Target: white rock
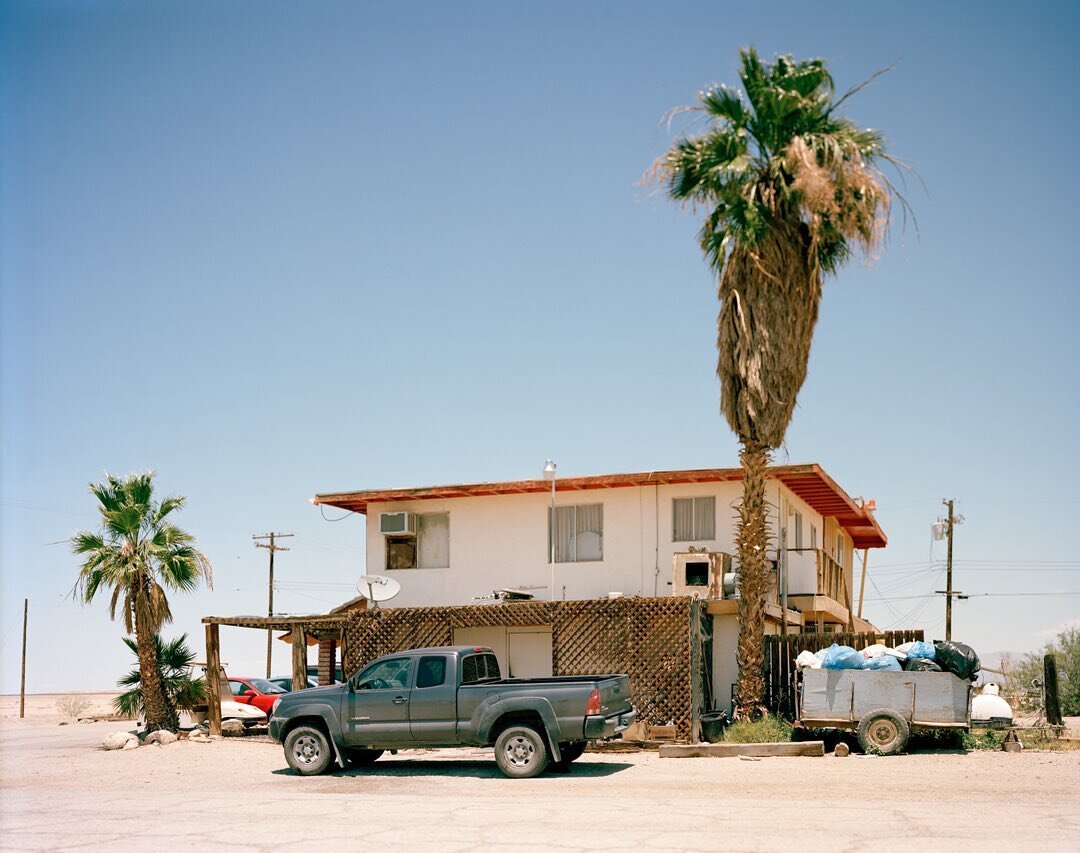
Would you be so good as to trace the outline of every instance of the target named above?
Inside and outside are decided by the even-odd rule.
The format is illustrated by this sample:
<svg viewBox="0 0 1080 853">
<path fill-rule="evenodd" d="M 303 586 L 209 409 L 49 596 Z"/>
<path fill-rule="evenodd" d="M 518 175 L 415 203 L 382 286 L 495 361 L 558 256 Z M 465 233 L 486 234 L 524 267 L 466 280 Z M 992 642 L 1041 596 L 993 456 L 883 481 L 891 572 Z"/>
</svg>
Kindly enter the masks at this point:
<svg viewBox="0 0 1080 853">
<path fill-rule="evenodd" d="M 124 743 L 123 750 L 128 750 L 135 749 L 139 748 L 140 744 L 138 738 L 136 737 Z"/>
<path fill-rule="evenodd" d="M 174 743 L 178 740 L 177 735 L 167 730 L 159 730 L 148 734 L 144 740 L 144 744 L 155 744 L 166 745 Z"/>
<path fill-rule="evenodd" d="M 136 748 L 139 745 L 138 738 L 130 732 L 122 731 L 113 733 L 105 737 L 102 745 L 105 750 L 114 750 L 128 748 L 127 743 L 134 742 Z"/>
<path fill-rule="evenodd" d="M 233 735 L 242 734 L 244 730 L 243 723 L 237 720 L 224 720 L 221 725 L 222 734 L 228 734 Z"/>
</svg>

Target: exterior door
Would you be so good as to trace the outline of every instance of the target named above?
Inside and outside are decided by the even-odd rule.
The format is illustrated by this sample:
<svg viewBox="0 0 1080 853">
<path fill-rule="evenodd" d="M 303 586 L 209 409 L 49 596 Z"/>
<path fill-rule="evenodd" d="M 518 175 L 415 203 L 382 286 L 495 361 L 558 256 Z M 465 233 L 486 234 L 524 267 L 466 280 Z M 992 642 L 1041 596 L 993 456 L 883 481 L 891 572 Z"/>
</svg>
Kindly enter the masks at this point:
<svg viewBox="0 0 1080 853">
<path fill-rule="evenodd" d="M 413 741 L 418 744 L 444 745 L 454 743 L 456 738 L 457 718 L 457 693 L 458 675 L 454 668 L 455 658 L 447 654 L 423 655 L 419 658 L 410 707 L 410 726 Z"/>
<path fill-rule="evenodd" d="M 512 627 L 507 629 L 508 661 L 508 677 L 517 678 L 543 678 L 552 676 L 552 633 L 550 627 L 536 626 Z"/>
<path fill-rule="evenodd" d="M 409 706 L 414 666 L 413 658 L 400 657 L 386 660 L 368 667 L 354 679 L 344 697 L 345 713 L 343 732 L 346 745 L 358 747 L 388 743 L 400 743 L 409 737 Z"/>
</svg>

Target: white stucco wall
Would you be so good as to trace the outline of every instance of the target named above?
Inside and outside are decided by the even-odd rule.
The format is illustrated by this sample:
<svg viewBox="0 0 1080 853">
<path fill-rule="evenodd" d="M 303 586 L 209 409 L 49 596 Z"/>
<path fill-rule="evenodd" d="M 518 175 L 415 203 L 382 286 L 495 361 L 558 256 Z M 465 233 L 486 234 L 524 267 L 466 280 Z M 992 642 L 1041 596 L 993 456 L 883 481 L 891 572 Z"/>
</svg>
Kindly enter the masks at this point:
<svg viewBox="0 0 1080 853">
<path fill-rule="evenodd" d="M 366 524 L 366 573 L 388 573 L 401 583 L 402 591 L 389 606 L 414 606 L 468 603 L 499 588 L 541 587 L 532 591 L 539 599 L 551 598 L 547 532 L 549 494 L 521 494 L 370 504 Z M 555 597 L 570 599 L 597 598 L 612 592 L 647 596 L 671 594 L 673 553 L 686 551 L 689 545 L 706 546 L 712 551 L 734 552 L 735 504 L 741 497 L 741 482 L 651 486 L 557 492 L 556 506 L 603 503 L 603 560 L 555 564 Z M 386 569 L 384 536 L 378 533 L 379 513 L 403 510 L 419 513 L 448 512 L 450 517 L 450 567 L 437 569 Z M 692 543 L 672 541 L 672 499 L 711 495 L 716 498 L 716 538 Z M 801 512 L 804 519 L 804 546 L 809 547 L 809 523 L 817 524 L 820 538 L 823 528 L 821 517 L 777 482 L 768 483 L 771 528 L 775 550 L 779 501 Z M 804 563 L 810 567 L 806 581 L 812 585 L 817 580 L 811 555 L 801 560 L 791 559 L 792 572 Z"/>
</svg>

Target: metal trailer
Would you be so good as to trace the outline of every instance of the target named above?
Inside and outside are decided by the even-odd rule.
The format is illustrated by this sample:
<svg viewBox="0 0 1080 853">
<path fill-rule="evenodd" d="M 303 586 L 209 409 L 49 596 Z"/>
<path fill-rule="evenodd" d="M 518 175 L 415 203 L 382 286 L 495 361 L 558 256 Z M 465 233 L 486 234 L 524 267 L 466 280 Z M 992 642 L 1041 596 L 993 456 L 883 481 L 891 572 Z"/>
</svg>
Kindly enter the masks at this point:
<svg viewBox="0 0 1080 853">
<path fill-rule="evenodd" d="M 835 728 L 855 731 L 864 751 L 891 756 L 903 750 L 911 732 L 939 729 L 969 729 L 971 722 L 972 684 L 948 672 L 912 672 L 904 671 L 803 669 L 796 678 L 796 710 L 799 723 L 808 727 Z"/>
</svg>

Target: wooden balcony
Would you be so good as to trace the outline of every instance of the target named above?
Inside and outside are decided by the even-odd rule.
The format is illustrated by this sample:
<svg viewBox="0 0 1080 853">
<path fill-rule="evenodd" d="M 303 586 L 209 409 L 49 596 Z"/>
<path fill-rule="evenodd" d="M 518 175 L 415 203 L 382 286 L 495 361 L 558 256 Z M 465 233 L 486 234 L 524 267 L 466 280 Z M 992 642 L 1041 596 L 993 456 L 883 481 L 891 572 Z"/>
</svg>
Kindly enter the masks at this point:
<svg viewBox="0 0 1080 853">
<path fill-rule="evenodd" d="M 812 552 L 815 556 L 817 583 L 815 593 L 810 595 L 804 594 L 789 595 L 789 603 L 802 611 L 806 624 L 810 624 L 816 621 L 819 627 L 829 624 L 845 625 L 850 630 L 854 630 L 854 617 L 850 592 L 843 567 L 825 551 L 819 549 Z"/>
</svg>

